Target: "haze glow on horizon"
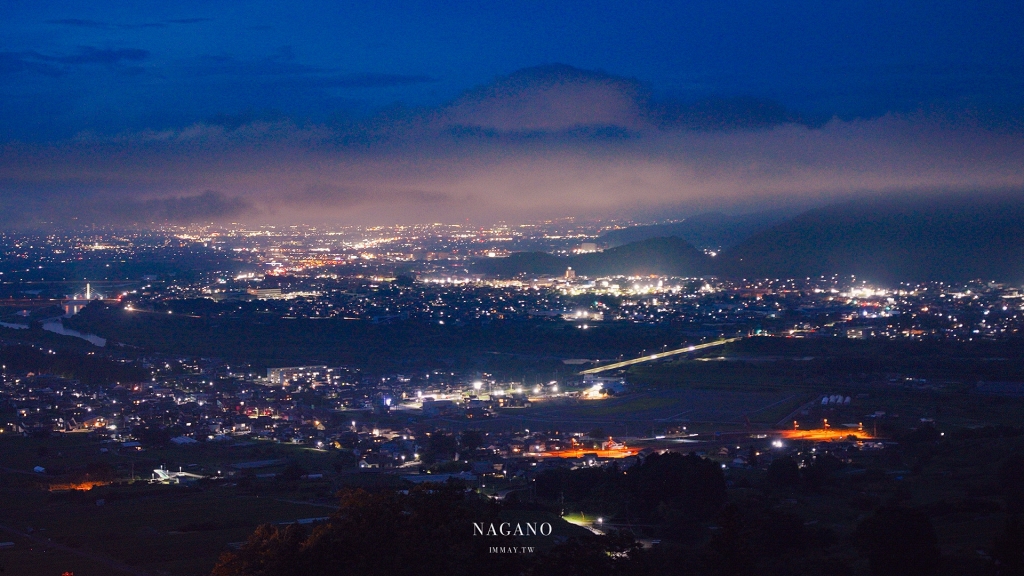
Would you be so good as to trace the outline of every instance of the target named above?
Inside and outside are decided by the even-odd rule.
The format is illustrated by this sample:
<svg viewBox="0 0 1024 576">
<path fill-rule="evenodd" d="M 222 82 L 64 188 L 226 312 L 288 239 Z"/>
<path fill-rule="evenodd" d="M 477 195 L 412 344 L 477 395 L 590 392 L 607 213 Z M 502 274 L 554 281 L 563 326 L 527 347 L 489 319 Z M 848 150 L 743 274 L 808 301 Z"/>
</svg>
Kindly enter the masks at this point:
<svg viewBox="0 0 1024 576">
<path fill-rule="evenodd" d="M 1018 3 L 983 7 L 905 3 L 857 11 L 795 4 L 773 15 L 756 3 L 714 8 L 673 7 L 642 3 L 631 10 L 599 2 L 584 10 L 571 3 L 495 9 L 458 4 L 442 15 L 413 3 L 342 8 L 329 3 L 307 3 L 301 11 L 256 2 L 250 11 L 216 3 L 122 10 L 116 3 L 5 7 L 0 68 L 5 109 L 0 112 L 0 223 L 10 227 L 77 218 L 80 223 L 221 221 L 365 224 L 519 221 L 568 216 L 600 218 L 687 214 L 703 210 L 752 211 L 886 192 L 1024 190 L 1024 40 L 1015 32 L 1024 21 L 1024 9 Z"/>
</svg>

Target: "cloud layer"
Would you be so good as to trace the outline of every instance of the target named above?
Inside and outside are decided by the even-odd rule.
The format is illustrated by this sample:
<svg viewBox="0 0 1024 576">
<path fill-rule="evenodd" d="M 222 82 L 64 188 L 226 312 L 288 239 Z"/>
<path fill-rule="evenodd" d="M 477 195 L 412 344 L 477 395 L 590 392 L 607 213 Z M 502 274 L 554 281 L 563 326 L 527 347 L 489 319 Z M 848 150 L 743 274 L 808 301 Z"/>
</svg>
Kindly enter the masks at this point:
<svg viewBox="0 0 1024 576">
<path fill-rule="evenodd" d="M 284 117 L 194 124 L 181 129 L 125 132 L 113 137 L 84 133 L 73 139 L 40 144 L 10 143 L 0 150 L 0 221 L 4 226 L 83 222 L 217 221 L 351 223 L 524 220 L 565 216 L 618 217 L 712 209 L 754 210 L 789 203 L 806 204 L 855 194 L 891 191 L 1024 189 L 1024 137 L 1017 131 L 988 128 L 968 115 L 892 114 L 869 120 L 808 122 L 775 103 L 750 99 L 722 99 L 683 103 L 656 99 L 637 81 L 560 65 L 524 70 L 468 92 L 445 106 L 412 110 L 398 109 L 356 122 L 298 123 Z M 146 58 L 144 54 L 83 51 L 68 58 L 106 62 Z M 366 83 L 425 82 L 430 78 L 371 76 L 347 80 Z"/>
</svg>

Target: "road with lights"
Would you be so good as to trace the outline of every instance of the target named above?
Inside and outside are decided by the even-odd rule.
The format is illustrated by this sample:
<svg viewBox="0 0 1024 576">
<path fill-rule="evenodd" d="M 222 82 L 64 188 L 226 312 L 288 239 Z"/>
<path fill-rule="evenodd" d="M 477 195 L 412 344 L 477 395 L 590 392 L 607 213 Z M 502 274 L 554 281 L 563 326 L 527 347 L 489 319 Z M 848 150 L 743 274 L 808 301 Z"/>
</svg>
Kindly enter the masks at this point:
<svg viewBox="0 0 1024 576">
<path fill-rule="evenodd" d="M 734 337 L 715 341 L 648 355 L 638 358 L 597 367 L 578 372 L 582 375 L 599 373 L 617 369 L 641 363 L 660 359 L 676 355 L 724 345 L 731 342 L 739 341 L 743 337 Z"/>
</svg>

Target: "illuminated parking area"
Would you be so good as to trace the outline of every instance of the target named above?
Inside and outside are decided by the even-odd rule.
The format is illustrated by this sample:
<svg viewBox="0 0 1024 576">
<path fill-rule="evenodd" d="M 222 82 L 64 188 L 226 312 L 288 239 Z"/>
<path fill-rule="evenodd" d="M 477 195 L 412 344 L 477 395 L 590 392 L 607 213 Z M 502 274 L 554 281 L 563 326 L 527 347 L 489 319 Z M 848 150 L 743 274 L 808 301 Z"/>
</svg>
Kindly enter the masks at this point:
<svg viewBox="0 0 1024 576">
<path fill-rule="evenodd" d="M 588 456 L 593 456 L 604 459 L 620 459 L 635 455 L 640 452 L 640 448 L 624 448 L 595 450 L 593 449 L 577 449 L 543 452 L 530 455 L 546 458 L 568 458 L 573 459 L 584 458 Z"/>
<path fill-rule="evenodd" d="M 849 440 L 851 436 L 859 440 L 869 440 L 874 438 L 873 436 L 862 429 L 836 428 L 820 428 L 816 429 L 807 429 L 787 430 L 781 432 L 782 437 L 788 440 L 829 441 L 842 441 Z"/>
</svg>

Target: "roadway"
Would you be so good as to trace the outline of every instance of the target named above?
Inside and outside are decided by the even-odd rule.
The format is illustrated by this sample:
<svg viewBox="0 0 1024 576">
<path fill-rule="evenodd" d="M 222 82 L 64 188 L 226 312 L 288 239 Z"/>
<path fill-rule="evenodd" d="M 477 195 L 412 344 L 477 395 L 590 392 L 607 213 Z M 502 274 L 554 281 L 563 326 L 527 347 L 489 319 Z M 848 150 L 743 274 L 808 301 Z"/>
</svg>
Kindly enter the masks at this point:
<svg viewBox="0 0 1024 576">
<path fill-rule="evenodd" d="M 101 301 L 107 304 L 116 304 L 121 301 L 118 299 L 98 299 L 84 300 L 86 299 L 77 300 L 73 298 L 53 299 L 32 299 L 11 298 L 7 299 L 0 299 L 0 307 L 13 307 L 24 308 L 54 306 L 61 306 L 67 302 L 91 302 L 97 300 Z"/>
<path fill-rule="evenodd" d="M 719 346 L 744 339 L 741 337 L 734 337 L 686 347 L 653 354 L 634 359 L 614 363 L 589 369 L 579 372 L 580 375 L 595 374 L 625 367 L 645 362 L 657 360 L 664 358 Z"/>
</svg>

